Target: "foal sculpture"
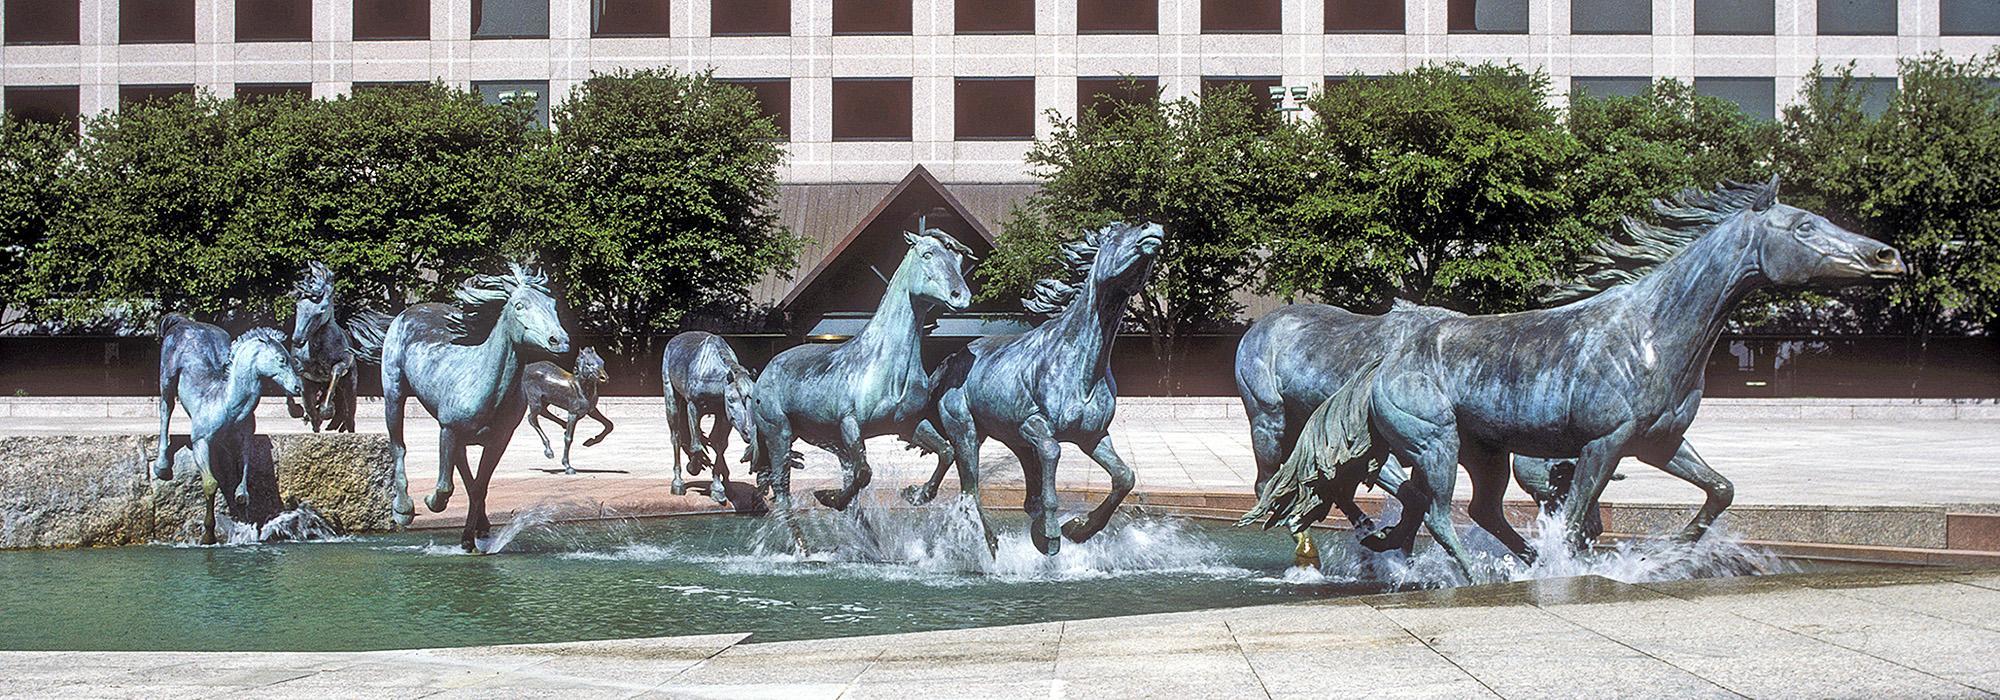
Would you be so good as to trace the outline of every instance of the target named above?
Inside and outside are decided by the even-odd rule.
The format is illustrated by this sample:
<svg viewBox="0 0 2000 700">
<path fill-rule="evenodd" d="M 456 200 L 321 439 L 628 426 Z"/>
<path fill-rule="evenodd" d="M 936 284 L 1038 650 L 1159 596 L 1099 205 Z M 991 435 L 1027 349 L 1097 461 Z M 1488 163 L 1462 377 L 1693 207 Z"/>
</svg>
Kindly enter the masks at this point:
<svg viewBox="0 0 2000 700">
<path fill-rule="evenodd" d="M 602 384 L 609 381 L 603 360 L 591 346 L 579 351 L 575 373 L 564 370 L 551 361 L 539 361 L 529 364 L 524 370 L 522 382 L 529 423 L 543 443 L 545 458 L 555 458 L 550 441 L 540 424 L 539 418 L 547 418 L 563 425 L 564 450 L 561 461 L 566 475 L 575 475 L 576 471 L 571 464 L 570 453 L 576 428 L 582 417 L 589 416 L 601 424 L 603 430 L 583 443 L 586 447 L 596 445 L 612 432 L 614 425 L 596 407 Z M 559 417 L 550 411 L 551 406 L 562 408 L 566 415 Z"/>
<path fill-rule="evenodd" d="M 282 333 L 270 328 L 253 329 L 232 342 L 225 331 L 213 325 L 198 322 L 171 312 L 162 319 L 159 388 L 159 451 L 153 474 L 160 480 L 173 479 L 173 460 L 169 445 L 169 426 L 176 398 L 190 419 L 191 454 L 202 472 L 205 503 L 203 544 L 215 544 L 215 496 L 218 489 L 217 467 L 229 467 L 241 472 L 232 498 L 238 505 L 249 502 L 250 441 L 256 430 L 254 414 L 265 378 L 273 381 L 289 394 L 299 394 L 302 383 Z"/>
<path fill-rule="evenodd" d="M 545 276 L 512 264 L 507 274 L 473 276 L 455 291 L 456 304 L 422 303 L 403 310 L 383 329 L 356 325 L 358 350 L 381 365 L 385 420 L 394 462 L 394 520 L 406 526 L 415 515 L 407 490 L 403 428 L 406 399 L 414 395 L 439 423 L 439 472 L 434 491 L 425 501 L 432 513 L 444 510 L 453 491 L 452 470 L 465 480 L 471 501 L 460 545 L 468 551 L 477 551 L 476 537 L 489 527 L 484 503 L 490 477 L 525 413 L 526 401 L 520 387 L 524 352 L 562 353 L 568 350 L 569 338 L 558 319 Z M 483 445 L 478 471 L 472 471 L 466 459 L 467 445 Z"/>
<path fill-rule="evenodd" d="M 1559 511 L 1573 548 L 1585 545 L 1584 521 L 1620 458 L 1631 456 L 1704 488 L 1706 502 L 1679 536 L 1697 540 L 1734 498 L 1731 483 L 1707 465 L 1682 438 L 1699 406 L 1705 365 L 1730 309 L 1752 290 L 1774 286 L 1840 285 L 1899 277 L 1905 269 L 1895 249 L 1839 228 L 1818 215 L 1777 202 L 1777 179 L 1763 185 L 1730 183 L 1711 193 L 1689 191 L 1654 206 L 1660 226 L 1631 220 L 1597 251 L 1598 269 L 1570 291 L 1593 296 L 1556 308 L 1510 314 L 1440 319 L 1424 326 L 1344 382 L 1312 416 L 1295 452 L 1268 482 L 1244 522 L 1267 516 L 1299 532 L 1324 513 L 1333 484 L 1355 477 L 1340 470 L 1362 469 L 1391 455 L 1411 470 L 1410 481 L 1397 491 L 1407 516 L 1371 549 L 1409 548 L 1420 523 L 1469 575 L 1471 562 L 1450 521 L 1451 497 L 1460 463 L 1472 478 L 1471 517 L 1520 557 L 1532 555 L 1500 510 L 1512 454 L 1545 458 L 1577 457 L 1573 480 Z"/>
<path fill-rule="evenodd" d="M 1134 485 L 1133 472 L 1119 457 L 1107 430 L 1115 412 L 1116 389 L 1109 365 L 1110 352 L 1130 296 L 1144 287 L 1165 235 L 1158 224 L 1114 224 L 1063 247 L 1063 256 L 1072 273 L 1085 277 L 1076 286 L 1059 280 L 1043 280 L 1025 303 L 1029 309 L 1055 317 L 1022 335 L 980 338 L 946 359 L 933 378 L 940 430 L 951 443 L 964 497 L 978 504 L 977 473 L 980 444 L 989 435 L 1012 450 L 1022 464 L 1027 494 L 1024 502 L 1032 543 L 1045 554 L 1057 554 L 1063 537 L 1080 544 L 1101 531 Z M 1058 533 L 1054 520 L 1057 508 L 1056 474 L 1062 441 L 1077 445 L 1111 476 L 1111 492 L 1087 516 L 1064 523 Z M 946 470 L 941 463 L 927 483 L 906 488 L 905 498 L 914 504 L 931 501 Z"/>
<path fill-rule="evenodd" d="M 796 438 L 835 453 L 843 467 L 843 488 L 817 490 L 813 496 L 827 507 L 846 511 L 856 494 L 872 480 L 863 442 L 869 437 L 893 434 L 945 456 L 950 449 L 933 430 L 918 431 L 930 403 L 931 378 L 922 364 L 921 349 L 927 307 L 935 305 L 958 311 L 967 307 L 972 299 L 962 269 L 971 251 L 941 230 L 930 229 L 921 234 L 904 233 L 909 248 L 892 277 L 882 301 L 862 331 L 842 343 L 798 345 L 775 356 L 757 378 L 753 392 L 755 435 L 759 441 L 752 468 L 767 469 L 773 509 L 787 520 L 793 517 L 789 486 L 791 446 Z M 795 539 L 803 548 L 803 538 L 793 521 Z"/>
<path fill-rule="evenodd" d="M 728 431 L 733 427 L 746 444 L 746 458 L 755 447 L 756 439 L 751 401 L 756 376 L 740 364 L 730 346 L 720 337 L 704 331 L 690 331 L 678 334 L 668 342 L 662 354 L 661 373 L 674 455 L 672 494 L 684 495 L 687 488 L 682 476 L 682 457 L 687 456 L 687 474 L 697 476 L 704 467 L 711 469 L 710 496 L 716 503 L 728 503 L 726 489 L 729 473 L 727 461 Z M 714 415 L 709 435 L 702 437 L 700 430 L 701 418 Z"/>
<path fill-rule="evenodd" d="M 315 433 L 325 420 L 327 429 L 339 432 L 354 432 L 357 377 L 355 370 L 356 360 L 348 333 L 335 321 L 335 286 L 332 270 L 320 262 L 309 262 L 306 276 L 294 288 L 295 316 L 291 342 L 303 387 L 296 401 L 288 396 L 287 402 L 295 417 L 302 416 Z"/>
</svg>

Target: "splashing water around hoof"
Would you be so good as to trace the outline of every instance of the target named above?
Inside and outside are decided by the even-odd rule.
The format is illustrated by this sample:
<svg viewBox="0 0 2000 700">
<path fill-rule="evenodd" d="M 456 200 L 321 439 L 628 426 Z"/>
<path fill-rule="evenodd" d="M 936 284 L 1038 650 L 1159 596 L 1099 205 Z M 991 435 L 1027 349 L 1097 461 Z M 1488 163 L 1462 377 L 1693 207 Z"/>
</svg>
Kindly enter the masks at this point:
<svg viewBox="0 0 2000 700">
<path fill-rule="evenodd" d="M 226 546 L 288 541 L 315 541 L 338 539 L 340 532 L 309 505 L 303 504 L 282 512 L 261 525 L 234 521 L 225 512 L 219 515 L 216 522 L 218 544 Z"/>
</svg>

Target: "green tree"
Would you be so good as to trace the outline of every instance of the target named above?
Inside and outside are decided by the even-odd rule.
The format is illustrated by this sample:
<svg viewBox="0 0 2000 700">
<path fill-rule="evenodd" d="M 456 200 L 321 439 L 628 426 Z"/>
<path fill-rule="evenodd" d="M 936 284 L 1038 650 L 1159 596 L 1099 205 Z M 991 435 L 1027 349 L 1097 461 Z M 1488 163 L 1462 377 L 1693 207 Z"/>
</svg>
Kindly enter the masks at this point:
<svg viewBox="0 0 2000 700">
<path fill-rule="evenodd" d="M 64 167 L 73 139 L 59 127 L 0 116 L 0 329 L 14 325 L 24 319 L 22 280 L 26 271 L 28 252 L 46 238 L 53 222 L 60 219 L 71 202 Z"/>
<path fill-rule="evenodd" d="M 1275 225 L 1274 213 L 1286 199 L 1281 176 L 1287 138 L 1277 115 L 1238 86 L 1163 103 L 1153 100 L 1108 102 L 1074 120 L 1050 113 L 1055 133 L 1034 145 L 1026 159 L 1042 186 L 1008 215 L 997 249 L 977 270 L 984 298 L 1018 297 L 1035 279 L 1061 275 L 1056 246 L 1115 220 L 1144 220 L 1162 224 L 1169 234 L 1148 286 L 1139 294 L 1127 315 L 1146 330 L 1170 378 L 1185 335 L 1205 325 L 1232 320 L 1241 306 L 1231 294 L 1253 278 L 1254 247 Z"/>
<path fill-rule="evenodd" d="M 521 232 L 511 245 L 541 254 L 587 326 L 623 336 L 673 328 L 687 310 L 701 307 L 740 308 L 748 299 L 748 287 L 761 275 L 791 267 L 800 241 L 781 225 L 774 203 L 778 168 L 784 156 L 775 124 L 763 115 L 750 91 L 715 81 L 709 73 L 681 74 L 668 68 L 597 75 L 577 87 L 553 115 L 555 130 L 547 148 L 530 158 L 521 185 L 542 190 L 516 199 L 549 202 L 548 207 L 520 212 Z"/>
<path fill-rule="evenodd" d="M 1378 310 L 1397 297 L 1474 312 L 1510 311 L 1530 305 L 1596 235 L 1571 218 L 1572 201 L 1565 179 L 1578 163 L 1581 146 L 1560 124 L 1558 110 L 1547 103 L 1547 77 L 1515 66 L 1433 64 L 1378 79 L 1352 79 L 1331 84 L 1307 102 L 1313 117 L 1299 128 L 1292 180 L 1303 189 L 1284 214 L 1288 224 L 1269 239 L 1264 288 L 1288 296 L 1311 295 L 1332 304 Z"/>
<path fill-rule="evenodd" d="M 1753 118 L 1726 100 L 1696 94 L 1690 85 L 1671 79 L 1660 79 L 1640 95 L 1599 98 L 1581 94 L 1572 96 L 1565 124 L 1582 149 L 1579 167 L 1566 182 L 1579 224 L 1592 231 L 1609 231 L 1625 216 L 1645 216 L 1653 199 L 1689 188 L 1709 189 L 1724 180 L 1761 181 L 1770 172 L 1773 144 L 1779 135 L 1777 124 Z"/>
</svg>

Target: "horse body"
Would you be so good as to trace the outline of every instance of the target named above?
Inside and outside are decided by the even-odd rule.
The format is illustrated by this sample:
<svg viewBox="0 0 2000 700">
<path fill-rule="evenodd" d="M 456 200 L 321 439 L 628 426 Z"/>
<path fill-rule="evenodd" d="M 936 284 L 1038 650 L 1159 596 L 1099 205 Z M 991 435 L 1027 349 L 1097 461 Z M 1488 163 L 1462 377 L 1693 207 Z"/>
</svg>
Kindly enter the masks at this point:
<svg viewBox="0 0 2000 700">
<path fill-rule="evenodd" d="M 248 502 L 250 440 L 255 432 L 255 409 L 261 394 L 262 379 L 271 379 L 292 395 L 300 392 L 300 379 L 282 334 L 272 329 L 254 329 L 232 342 L 223 329 L 170 313 L 161 321 L 160 420 L 158 457 L 154 469 L 156 479 L 173 479 L 173 461 L 169 446 L 169 427 L 176 399 L 190 419 L 191 453 L 202 470 L 205 503 L 203 544 L 214 544 L 214 500 L 218 487 L 217 466 L 235 467 L 241 474 L 232 498 L 238 503 Z"/>
<path fill-rule="evenodd" d="M 328 429 L 340 432 L 354 432 L 357 391 L 356 359 L 348 333 L 335 321 L 335 290 L 332 271 L 322 263 L 315 261 L 309 264 L 307 276 L 295 288 L 296 299 L 294 328 L 290 340 L 303 384 L 300 396 L 303 406 L 287 399 L 295 417 L 302 416 L 314 432 L 318 433 L 324 420 Z"/>
<path fill-rule="evenodd" d="M 544 445 L 545 458 L 555 458 L 550 441 L 540 424 L 539 418 L 547 418 L 563 425 L 564 448 L 562 462 L 566 474 L 576 474 L 570 460 L 570 451 L 577 424 L 587 415 L 601 424 L 603 430 L 583 443 L 586 447 L 598 444 L 613 430 L 613 424 L 596 407 L 600 394 L 600 386 L 609 380 L 603 360 L 592 347 L 585 347 L 579 353 L 575 373 L 569 372 L 549 361 L 539 361 L 529 364 L 524 370 L 521 384 L 525 399 L 528 421 Z M 561 408 L 567 416 L 559 417 L 550 411 L 551 407 Z"/>
<path fill-rule="evenodd" d="M 706 331 L 690 331 L 675 335 L 663 350 L 661 373 L 674 451 L 672 494 L 683 495 L 687 489 L 682 477 L 682 456 L 688 457 L 687 474 L 699 474 L 704 465 L 712 470 L 710 496 L 718 503 L 727 503 L 726 486 L 729 472 L 726 457 L 729 430 L 734 427 L 750 451 L 756 446 L 751 400 L 756 376 L 741 365 L 725 340 Z M 715 416 L 709 435 L 701 437 L 699 420 L 708 415 Z"/>
</svg>

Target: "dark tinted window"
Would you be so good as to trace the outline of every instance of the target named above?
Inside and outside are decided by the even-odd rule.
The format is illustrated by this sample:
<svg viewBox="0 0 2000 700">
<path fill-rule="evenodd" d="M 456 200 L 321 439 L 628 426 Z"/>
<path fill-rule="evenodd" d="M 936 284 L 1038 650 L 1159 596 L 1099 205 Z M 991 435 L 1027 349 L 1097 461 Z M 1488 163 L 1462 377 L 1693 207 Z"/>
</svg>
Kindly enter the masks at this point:
<svg viewBox="0 0 2000 700">
<path fill-rule="evenodd" d="M 1079 33 L 1155 33 L 1158 29 L 1159 0 L 1077 0 L 1077 24 Z"/>
<path fill-rule="evenodd" d="M 1449 31 L 1464 33 L 1526 33 L 1528 24 L 1528 0 L 1447 0 L 1447 23 Z"/>
<path fill-rule="evenodd" d="M 1693 82 L 1696 93 L 1720 98 L 1733 102 L 1747 114 L 1765 120 L 1774 120 L 1776 111 L 1775 82 L 1773 78 L 1748 77 L 1708 78 L 1697 77 Z"/>
<path fill-rule="evenodd" d="M 670 0 L 596 0 L 592 5 L 592 35 L 598 37 L 662 37 L 670 35 Z"/>
<path fill-rule="evenodd" d="M 1775 12 L 1773 0 L 1695 0 L 1695 33 L 1699 35 L 1770 35 L 1774 33 Z"/>
<path fill-rule="evenodd" d="M 194 41 L 195 0 L 119 0 L 119 42 L 123 44 L 150 43 L 190 43 Z"/>
<path fill-rule="evenodd" d="M 164 100 L 179 95 L 193 95 L 195 86 L 188 84 L 161 84 L 159 85 L 122 85 L 119 89 L 119 102 L 122 107 L 157 100 Z"/>
<path fill-rule="evenodd" d="M 879 34 L 902 35 L 910 34 L 912 26 L 911 5 L 912 0 L 833 0 L 832 19 L 833 34 Z"/>
<path fill-rule="evenodd" d="M 1860 106 L 1864 114 L 1873 117 L 1879 116 L 1887 111 L 1898 87 L 1897 77 L 1854 77 L 1849 88 L 1859 94 L 1861 98 Z M 1823 93 L 1832 93 L 1839 85 L 1840 79 L 1836 77 L 1824 77 L 1820 79 L 1819 88 Z"/>
<path fill-rule="evenodd" d="M 80 111 L 80 92 L 78 86 L 34 86 L 30 87 L 6 87 L 4 91 L 5 107 L 7 114 L 19 119 L 63 125 L 73 133 L 77 130 Z"/>
<path fill-rule="evenodd" d="M 1652 30 L 1652 0 L 1572 0 L 1571 11 L 1571 32 L 1577 34 L 1650 34 Z"/>
<path fill-rule="evenodd" d="M 353 30 L 355 40 L 419 40 L 430 39 L 430 10 L 427 0 L 353 0 Z"/>
<path fill-rule="evenodd" d="M 473 38 L 548 38 L 549 0 L 472 0 L 471 11 L 471 30 Z"/>
<path fill-rule="evenodd" d="M 31 44 L 79 44 L 79 27 L 80 11 L 78 0 L 5 0 L 4 41 L 8 45 Z"/>
<path fill-rule="evenodd" d="M 1592 77 L 1576 76 L 1571 79 L 1571 91 L 1593 97 L 1637 96 L 1644 93 L 1650 86 L 1652 79 L 1648 77 Z"/>
<path fill-rule="evenodd" d="M 785 78 L 759 78 L 755 79 L 721 79 L 720 82 L 736 85 L 751 90 L 755 96 L 764 115 L 769 117 L 777 127 L 782 138 L 789 139 L 791 134 L 789 117 L 790 113 L 790 80 Z"/>
<path fill-rule="evenodd" d="M 1325 28 L 1328 33 L 1345 32 L 1400 32 L 1404 30 L 1405 18 L 1404 0 L 1326 0 L 1325 11 Z"/>
<path fill-rule="evenodd" d="M 1343 75 L 1329 75 L 1324 77 L 1325 83 L 1329 85 L 1346 82 L 1354 80 L 1374 80 L 1382 78 L 1384 76 L 1375 75 L 1345 74 Z"/>
<path fill-rule="evenodd" d="M 835 78 L 832 84 L 832 136 L 834 140 L 865 140 L 908 141 L 912 135 L 912 81 L 908 78 L 881 79 L 877 78 Z"/>
<path fill-rule="evenodd" d="M 377 91 L 421 88 L 428 83 L 417 81 L 357 81 L 352 84 L 350 92 L 354 94 Z"/>
<path fill-rule="evenodd" d="M 1078 100 L 1078 116 L 1088 111 L 1103 117 L 1116 103 L 1140 103 L 1158 100 L 1159 82 L 1157 77 L 1136 77 L 1110 77 L 1078 78 L 1077 84 Z"/>
<path fill-rule="evenodd" d="M 310 83 L 240 83 L 235 86 L 235 99 L 242 101 L 254 100 L 283 96 L 310 97 L 311 88 Z"/>
<path fill-rule="evenodd" d="M 955 139 L 960 140 L 1003 140 L 1032 139 L 1034 135 L 1035 111 L 1035 80 L 1031 77 L 1018 78 L 958 78 L 955 83 Z"/>
<path fill-rule="evenodd" d="M 955 32 L 961 34 L 1000 33 L 1033 34 L 1035 26 L 1035 10 L 1033 0 L 955 0 Z"/>
<path fill-rule="evenodd" d="M 1201 0 L 1201 33 L 1275 33 L 1281 31 L 1281 0 Z"/>
<path fill-rule="evenodd" d="M 1281 86 L 1281 79 L 1277 77 L 1203 77 L 1201 83 L 1202 94 L 1207 95 L 1234 85 L 1244 86 L 1250 99 L 1262 106 L 1275 106 L 1270 97 L 1270 88 Z"/>
<path fill-rule="evenodd" d="M 789 0 L 717 0 L 711 3 L 711 35 L 789 35 L 791 28 L 791 6 Z"/>
<path fill-rule="evenodd" d="M 471 84 L 487 104 L 499 104 L 512 101 L 533 101 L 533 109 L 537 123 L 546 127 L 549 122 L 550 88 L 548 81 L 476 81 Z"/>
<path fill-rule="evenodd" d="M 1993 0 L 1940 0 L 1940 29 L 1942 35 L 2000 35 L 2000 3 Z"/>
<path fill-rule="evenodd" d="M 1897 7 L 1895 0 L 1818 0 L 1818 35 L 1896 35 L 1898 26 Z"/>
<path fill-rule="evenodd" d="M 311 41 L 311 0 L 237 0 L 235 23 L 236 40 L 240 42 L 257 41 Z"/>
</svg>

